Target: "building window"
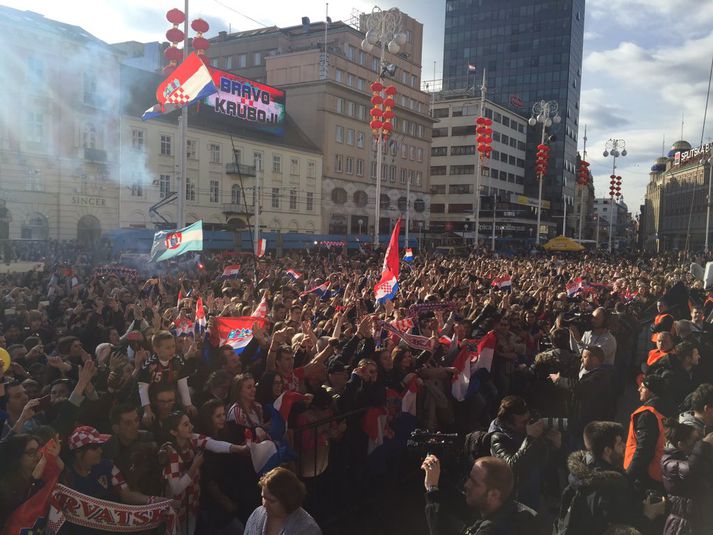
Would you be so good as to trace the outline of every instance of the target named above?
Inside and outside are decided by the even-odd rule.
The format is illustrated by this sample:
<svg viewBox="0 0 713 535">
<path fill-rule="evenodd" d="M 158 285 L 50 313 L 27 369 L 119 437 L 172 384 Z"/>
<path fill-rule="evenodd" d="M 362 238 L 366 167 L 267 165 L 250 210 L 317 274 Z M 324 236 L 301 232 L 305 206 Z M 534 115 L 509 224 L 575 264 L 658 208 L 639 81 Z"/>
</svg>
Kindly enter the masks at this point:
<svg viewBox="0 0 713 535">
<path fill-rule="evenodd" d="M 415 185 L 417 186 L 421 186 L 422 184 L 422 176 L 423 176 L 421 171 L 416 171 L 415 178 Z"/>
<path fill-rule="evenodd" d="M 197 159 L 197 140 L 186 139 L 186 154 L 188 159 L 193 159 L 193 160 Z"/>
<path fill-rule="evenodd" d="M 357 81 L 357 89 L 362 91 L 365 90 L 366 84 L 366 80 L 362 78 L 358 78 Z"/>
<path fill-rule="evenodd" d="M 446 147 L 432 147 L 431 150 L 431 156 L 447 156 L 448 152 L 448 148 Z"/>
<path fill-rule="evenodd" d="M 430 174 L 433 176 L 442 176 L 447 174 L 447 166 L 432 166 L 430 169 Z"/>
<path fill-rule="evenodd" d="M 357 104 L 357 118 L 360 120 L 365 120 L 366 108 L 364 105 L 359 104 L 358 106 Z"/>
<path fill-rule="evenodd" d="M 220 199 L 220 182 L 217 180 L 210 180 L 210 203 L 218 203 Z"/>
<path fill-rule="evenodd" d="M 27 191 L 34 191 L 38 192 L 44 190 L 42 176 L 39 170 L 35 169 L 28 169 L 26 188 Z"/>
<path fill-rule="evenodd" d="M 400 183 L 402 184 L 406 184 L 407 171 L 405 168 L 401 168 L 400 173 Z"/>
<path fill-rule="evenodd" d="M 160 198 L 163 199 L 169 195 L 171 191 L 171 176 L 167 174 L 161 174 L 159 180 L 159 190 Z"/>
<path fill-rule="evenodd" d="M 450 175 L 457 175 L 474 174 L 474 165 L 450 165 Z"/>
<path fill-rule="evenodd" d="M 343 156 L 338 154 L 336 155 L 335 156 L 335 171 L 339 173 L 343 172 Z"/>
<path fill-rule="evenodd" d="M 342 82 L 344 77 L 344 71 L 341 70 L 336 68 L 335 79 L 338 82 Z"/>
<path fill-rule="evenodd" d="M 341 205 L 346 203 L 347 199 L 347 191 L 342 188 L 338 187 L 333 189 L 331 195 L 332 202 Z"/>
<path fill-rule="evenodd" d="M 212 143 L 208 145 L 210 156 L 210 162 L 218 164 L 221 163 L 221 146 L 218 144 L 214 144 Z"/>
<path fill-rule="evenodd" d="M 353 195 L 353 200 L 354 204 L 358 207 L 365 207 L 368 203 L 368 196 L 366 192 L 362 190 L 356 190 Z"/>
<path fill-rule="evenodd" d="M 281 174 L 282 173 L 281 166 L 281 156 L 279 155 L 273 155 L 272 162 L 272 169 L 273 173 L 277 174 Z"/>
<path fill-rule="evenodd" d="M 262 61 L 262 56 L 261 52 L 254 52 L 253 55 L 253 65 L 256 66 L 261 65 Z"/>
<path fill-rule="evenodd" d="M 312 192 L 307 192 L 306 195 L 306 210 L 309 211 L 313 211 L 314 207 L 314 193 Z"/>
<path fill-rule="evenodd" d="M 373 57 L 372 60 L 372 70 L 376 72 L 379 72 L 379 58 Z"/>
<path fill-rule="evenodd" d="M 344 130 L 343 126 L 339 125 L 336 125 L 335 136 L 335 141 L 338 143 L 343 143 L 344 141 Z"/>
<path fill-rule="evenodd" d="M 316 178 L 316 162 L 312 160 L 308 160 L 307 163 L 307 177 L 310 178 Z"/>
<path fill-rule="evenodd" d="M 425 202 L 421 199 L 416 199 L 414 202 L 414 209 L 415 211 L 420 213 L 424 211 L 425 209 Z"/>
<path fill-rule="evenodd" d="M 354 144 L 354 139 L 355 133 L 354 129 L 347 129 L 346 132 L 347 136 L 346 137 L 346 143 L 353 146 Z"/>
<path fill-rule="evenodd" d="M 231 203 L 235 205 L 239 205 L 241 201 L 241 192 L 240 185 L 238 184 L 234 184 L 231 188 Z"/>
<path fill-rule="evenodd" d="M 172 152 L 172 139 L 170 135 L 160 135 L 160 155 L 171 156 Z"/>
<path fill-rule="evenodd" d="M 377 165 L 375 161 L 372 161 L 370 164 L 370 176 L 372 180 L 375 180 L 376 179 L 377 169 Z"/>
<path fill-rule="evenodd" d="M 93 73 L 89 72 L 85 72 L 83 79 L 83 99 L 84 103 L 93 106 L 97 103 L 97 81 L 96 77 Z"/>
<path fill-rule="evenodd" d="M 143 195 L 143 186 L 141 182 L 140 181 L 136 181 L 132 183 L 131 188 L 131 196 L 134 197 L 142 197 Z"/>
<path fill-rule="evenodd" d="M 279 188 L 272 188 L 271 203 L 272 208 L 277 209 L 279 209 L 279 202 L 280 192 Z"/>
<path fill-rule="evenodd" d="M 389 168 L 389 178 L 390 182 L 394 183 L 396 179 L 396 171 L 397 167 L 395 165 L 391 165 Z"/>
<path fill-rule="evenodd" d="M 359 148 L 364 148 L 365 140 L 365 135 L 363 131 L 357 131 L 356 136 L 356 146 Z"/>
<path fill-rule="evenodd" d="M 83 136 L 83 144 L 84 148 L 88 148 L 92 149 L 96 148 L 97 135 L 96 131 L 96 127 L 91 123 L 86 123 L 84 127 Z"/>
<path fill-rule="evenodd" d="M 346 167 L 345 172 L 348 174 L 353 174 L 353 165 L 354 161 L 353 157 L 346 156 Z"/>
<path fill-rule="evenodd" d="M 347 76 L 347 85 L 351 87 L 353 87 L 354 83 L 354 76 L 350 73 L 348 73 Z"/>
<path fill-rule="evenodd" d="M 423 160 L 423 148 L 417 148 L 416 156 L 416 160 L 419 162 L 422 162 Z"/>
<path fill-rule="evenodd" d="M 364 173 L 364 160 L 362 159 L 357 159 L 356 162 L 356 175 L 362 177 L 363 177 Z"/>
<path fill-rule="evenodd" d="M 390 205 L 390 199 L 388 195 L 386 194 L 381 194 L 380 199 L 380 207 L 383 209 L 388 209 Z"/>
<path fill-rule="evenodd" d="M 295 189 L 291 189 L 289 195 L 289 209 L 292 210 L 296 210 L 297 208 L 297 190 Z"/>
<path fill-rule="evenodd" d="M 194 181 L 190 177 L 186 177 L 185 192 L 185 200 L 190 201 L 196 201 L 196 186 Z"/>
<path fill-rule="evenodd" d="M 132 129 L 132 149 L 140 151 L 144 151 L 145 145 L 145 131 L 137 129 Z"/>
<path fill-rule="evenodd" d="M 261 152 L 254 152 L 254 166 L 256 171 L 262 171 L 263 169 L 263 153 Z"/>
<path fill-rule="evenodd" d="M 290 161 L 290 174 L 293 176 L 298 176 L 300 173 L 300 169 L 299 160 L 296 158 L 291 158 Z"/>
<path fill-rule="evenodd" d="M 229 56 L 225 57 L 225 69 L 228 70 L 232 69 L 232 56 Z"/>
<path fill-rule="evenodd" d="M 241 54 L 237 56 L 237 62 L 236 67 L 239 68 L 246 68 L 247 64 L 247 55 L 245 54 Z"/>
<path fill-rule="evenodd" d="M 347 115 L 351 117 L 354 117 L 355 113 L 355 103 L 351 101 L 347 101 Z"/>
<path fill-rule="evenodd" d="M 337 113 L 344 113 L 344 104 L 345 102 L 343 98 L 339 97 L 337 97 L 336 102 L 336 109 Z"/>
<path fill-rule="evenodd" d="M 415 148 L 414 146 L 410 146 L 409 149 L 409 158 L 411 161 L 415 160 Z"/>
</svg>

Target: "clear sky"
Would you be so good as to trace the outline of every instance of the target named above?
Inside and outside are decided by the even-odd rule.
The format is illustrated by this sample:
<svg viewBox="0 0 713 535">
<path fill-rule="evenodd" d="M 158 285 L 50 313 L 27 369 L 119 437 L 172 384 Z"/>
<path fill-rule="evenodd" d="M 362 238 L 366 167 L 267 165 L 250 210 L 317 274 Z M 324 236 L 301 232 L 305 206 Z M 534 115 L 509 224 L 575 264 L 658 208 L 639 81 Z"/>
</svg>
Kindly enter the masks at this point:
<svg viewBox="0 0 713 535">
<path fill-rule="evenodd" d="M 582 126 L 588 125 L 588 159 L 592 164 L 597 196 L 607 195 L 611 160 L 603 157 L 604 144 L 608 138 L 625 138 L 629 155 L 617 162 L 623 181 L 624 198 L 634 214 L 642 202 L 650 168 L 655 158 L 661 155 L 664 136 L 666 152 L 681 136 L 683 116 L 683 137 L 696 147 L 700 144 L 709 71 L 713 54 L 713 0 L 587 0 L 580 128 L 580 151 L 583 137 Z M 174 6 L 183 9 L 183 0 L 155 0 L 149 4 L 143 0 L 66 0 L 59 2 L 44 0 L 0 0 L 3 4 L 19 9 L 28 9 L 60 21 L 77 25 L 109 43 L 131 40 L 146 41 L 164 40 L 169 24 L 165 19 L 165 12 Z M 211 24 L 209 37 L 221 30 L 237 31 L 272 25 L 287 26 L 300 24 L 304 15 L 315 21 L 324 20 L 326 4 L 317 0 L 257 2 L 236 2 L 232 0 L 190 0 L 190 18 L 203 17 Z M 423 80 L 433 79 L 435 60 L 436 78 L 440 78 L 446 0 L 404 0 L 379 4 L 383 8 L 397 7 L 424 24 Z M 334 20 L 348 20 L 355 11 L 370 11 L 374 4 L 360 0 L 329 3 L 329 16 Z M 705 142 L 713 139 L 713 111 L 709 111 L 704 137 Z"/>
</svg>

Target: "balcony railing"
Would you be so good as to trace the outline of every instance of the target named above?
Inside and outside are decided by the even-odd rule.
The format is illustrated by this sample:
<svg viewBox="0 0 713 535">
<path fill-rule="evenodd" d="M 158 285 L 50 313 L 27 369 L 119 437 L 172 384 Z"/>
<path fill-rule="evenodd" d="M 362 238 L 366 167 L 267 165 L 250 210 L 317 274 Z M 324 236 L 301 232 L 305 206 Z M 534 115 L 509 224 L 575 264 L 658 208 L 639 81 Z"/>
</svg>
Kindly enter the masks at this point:
<svg viewBox="0 0 713 535">
<path fill-rule="evenodd" d="M 243 164 L 236 164 L 233 162 L 229 163 L 226 163 L 226 174 L 233 175 L 241 175 L 247 177 L 256 177 L 256 170 L 255 166 L 250 166 Z"/>
</svg>

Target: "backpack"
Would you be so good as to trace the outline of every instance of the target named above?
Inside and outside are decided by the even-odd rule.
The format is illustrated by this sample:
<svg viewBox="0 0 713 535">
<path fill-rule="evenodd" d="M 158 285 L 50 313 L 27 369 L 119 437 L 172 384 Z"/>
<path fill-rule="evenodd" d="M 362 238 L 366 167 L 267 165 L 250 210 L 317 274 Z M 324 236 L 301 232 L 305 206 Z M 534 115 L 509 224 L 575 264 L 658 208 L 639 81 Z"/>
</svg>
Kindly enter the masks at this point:
<svg viewBox="0 0 713 535">
<path fill-rule="evenodd" d="M 580 535 L 592 532 L 592 514 L 588 504 L 586 494 L 581 492 L 579 488 L 574 488 L 570 485 L 565 490 L 562 496 L 560 510 L 557 518 L 555 519 L 553 527 L 553 535 Z"/>
</svg>

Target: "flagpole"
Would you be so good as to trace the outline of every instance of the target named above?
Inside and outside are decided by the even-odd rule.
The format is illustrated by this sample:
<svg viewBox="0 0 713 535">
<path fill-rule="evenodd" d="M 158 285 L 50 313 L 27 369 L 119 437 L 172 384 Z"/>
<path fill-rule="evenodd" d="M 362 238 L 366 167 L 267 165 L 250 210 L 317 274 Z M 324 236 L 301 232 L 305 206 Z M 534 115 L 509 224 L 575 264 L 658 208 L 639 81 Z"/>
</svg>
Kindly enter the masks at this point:
<svg viewBox="0 0 713 535">
<path fill-rule="evenodd" d="M 183 106 L 179 122 L 179 143 L 178 147 L 180 160 L 179 169 L 176 180 L 177 196 L 177 217 L 176 228 L 179 229 L 186 227 L 185 214 L 185 199 L 187 179 L 187 155 L 186 146 L 187 134 L 188 112 L 187 106 Z M 188 56 L 188 40 L 189 0 L 185 0 L 184 9 L 185 20 L 184 21 L 184 35 L 183 60 L 185 61 Z"/>
<path fill-rule="evenodd" d="M 407 180 L 406 209 L 406 218 L 405 241 L 405 248 L 409 248 L 409 237 L 410 215 L 410 189 L 411 177 L 407 175 Z"/>
</svg>

